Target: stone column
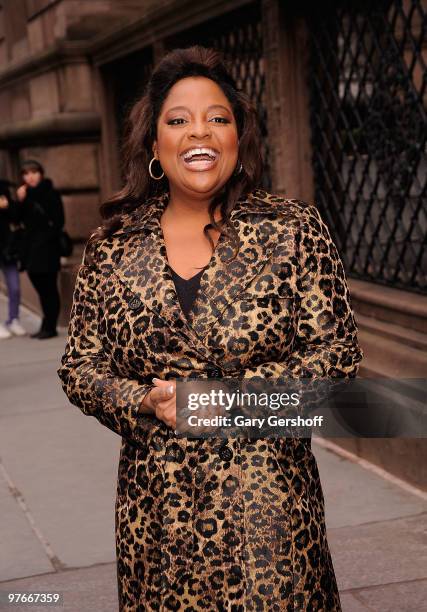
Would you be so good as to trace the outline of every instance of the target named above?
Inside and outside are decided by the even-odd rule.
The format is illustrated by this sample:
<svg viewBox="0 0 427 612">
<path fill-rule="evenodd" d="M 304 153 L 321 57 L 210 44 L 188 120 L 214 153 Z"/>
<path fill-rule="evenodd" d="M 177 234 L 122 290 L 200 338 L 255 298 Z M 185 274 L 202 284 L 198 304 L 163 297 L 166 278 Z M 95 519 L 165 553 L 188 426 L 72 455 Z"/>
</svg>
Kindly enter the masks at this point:
<svg viewBox="0 0 427 612">
<path fill-rule="evenodd" d="M 309 45 L 308 34 L 304 18 L 296 14 L 280 0 L 263 0 L 262 7 L 264 51 L 266 63 L 266 80 L 268 115 L 268 128 L 270 141 L 273 190 L 290 198 L 297 198 L 313 202 L 314 188 L 311 158 L 308 78 L 309 70 Z"/>
</svg>

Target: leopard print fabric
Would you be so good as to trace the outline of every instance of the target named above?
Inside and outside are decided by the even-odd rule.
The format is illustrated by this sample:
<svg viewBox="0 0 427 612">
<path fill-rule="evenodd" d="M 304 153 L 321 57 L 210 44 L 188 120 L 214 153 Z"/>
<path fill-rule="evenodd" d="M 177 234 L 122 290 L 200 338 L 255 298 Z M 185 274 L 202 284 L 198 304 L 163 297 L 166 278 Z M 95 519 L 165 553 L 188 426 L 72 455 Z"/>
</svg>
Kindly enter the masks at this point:
<svg viewBox="0 0 427 612">
<path fill-rule="evenodd" d="M 257 190 L 238 201 L 230 216 L 240 238 L 240 251 L 234 262 L 227 261 L 233 251 L 228 238 L 222 233 L 210 263 L 201 276 L 200 287 L 188 321 L 181 310 L 168 265 L 160 218 L 168 202 L 168 194 L 151 199 L 124 217 L 122 227 L 85 254 L 77 276 L 67 344 L 58 373 L 69 401 L 122 437 L 116 496 L 116 543 L 120 612 L 163 611 L 314 611 L 333 612 L 342 610 L 326 535 L 323 495 L 310 439 L 295 438 L 241 439 L 192 439 L 180 438 L 156 417 L 137 413 L 153 377 L 168 379 L 189 376 L 205 379 L 218 368 L 226 377 L 355 377 L 362 355 L 342 261 L 316 206 Z"/>
</svg>

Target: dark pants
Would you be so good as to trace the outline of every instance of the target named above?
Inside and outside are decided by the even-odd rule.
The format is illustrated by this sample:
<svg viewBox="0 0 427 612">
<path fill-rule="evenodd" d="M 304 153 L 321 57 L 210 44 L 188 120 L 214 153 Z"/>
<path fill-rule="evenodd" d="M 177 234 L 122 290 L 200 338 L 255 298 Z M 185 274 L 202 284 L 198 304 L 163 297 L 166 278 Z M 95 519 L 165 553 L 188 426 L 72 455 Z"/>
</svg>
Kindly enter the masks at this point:
<svg viewBox="0 0 427 612">
<path fill-rule="evenodd" d="M 46 273 L 28 273 L 30 280 L 38 294 L 43 312 L 43 316 L 42 329 L 50 332 L 55 331 L 59 314 L 60 306 L 60 299 L 57 284 L 57 279 L 58 271 Z"/>
</svg>

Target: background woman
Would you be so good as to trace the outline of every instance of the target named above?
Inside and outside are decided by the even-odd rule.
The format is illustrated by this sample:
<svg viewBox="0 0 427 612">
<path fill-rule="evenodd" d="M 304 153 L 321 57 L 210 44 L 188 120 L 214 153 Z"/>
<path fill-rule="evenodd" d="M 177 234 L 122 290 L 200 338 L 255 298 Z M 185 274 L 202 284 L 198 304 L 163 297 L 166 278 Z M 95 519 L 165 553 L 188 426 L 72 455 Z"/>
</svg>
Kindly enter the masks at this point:
<svg viewBox="0 0 427 612">
<path fill-rule="evenodd" d="M 0 266 L 5 278 L 8 295 L 8 318 L 4 325 L 0 324 L 0 339 L 6 339 L 13 336 L 11 335 L 22 336 L 27 333 L 19 321 L 20 290 L 20 283 L 18 266 L 20 251 L 19 246 L 16 239 L 19 233 L 17 229 L 19 222 L 19 205 L 10 198 L 10 182 L 5 180 L 0 180 Z"/>
<path fill-rule="evenodd" d="M 57 336 L 57 324 L 60 308 L 60 299 L 57 284 L 57 278 L 60 267 L 60 237 L 64 222 L 64 212 L 62 200 L 58 191 L 54 189 L 52 181 L 44 176 L 44 168 L 40 163 L 34 160 L 27 160 L 21 166 L 21 171 L 23 183 L 17 190 L 17 196 L 22 204 L 22 219 L 26 229 L 27 246 L 24 264 L 31 282 L 39 296 L 43 317 L 40 329 L 30 337 L 41 339 L 46 339 Z"/>
<path fill-rule="evenodd" d="M 326 536 L 323 497 L 310 439 L 180 439 L 175 435 L 177 377 L 216 378 L 355 376 L 362 357 L 343 267 L 331 237 L 315 206 L 275 196 L 257 188 L 261 174 L 260 144 L 255 111 L 231 78 L 217 52 L 197 47 L 171 52 L 155 68 L 144 96 L 132 109 L 125 153 L 126 185 L 102 210 L 104 223 L 90 239 L 77 278 L 67 346 L 58 372 L 70 401 L 122 437 L 116 501 L 116 542 L 120 610 L 317 610 L 340 611 L 340 602 Z"/>
</svg>

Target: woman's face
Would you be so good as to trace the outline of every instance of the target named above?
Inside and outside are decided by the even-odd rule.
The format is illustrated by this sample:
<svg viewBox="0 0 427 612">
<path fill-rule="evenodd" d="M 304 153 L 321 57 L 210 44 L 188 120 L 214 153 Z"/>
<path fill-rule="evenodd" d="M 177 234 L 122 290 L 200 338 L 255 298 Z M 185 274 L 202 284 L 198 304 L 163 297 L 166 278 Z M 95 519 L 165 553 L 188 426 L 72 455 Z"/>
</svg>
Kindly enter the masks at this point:
<svg viewBox="0 0 427 612">
<path fill-rule="evenodd" d="M 22 175 L 22 176 L 24 183 L 30 187 L 35 187 L 39 184 L 42 179 L 42 176 L 40 172 L 35 170 L 26 170 Z"/>
<path fill-rule="evenodd" d="M 221 88 L 213 81 L 204 77 L 189 77 L 180 80 L 171 88 L 162 108 L 157 124 L 157 138 L 153 146 L 153 153 L 159 160 L 162 168 L 169 181 L 171 195 L 176 194 L 193 198 L 198 197 L 205 199 L 213 196 L 228 180 L 235 170 L 238 157 L 238 132 L 231 105 Z M 152 172 L 159 173 L 159 168 L 155 164 Z"/>
</svg>

